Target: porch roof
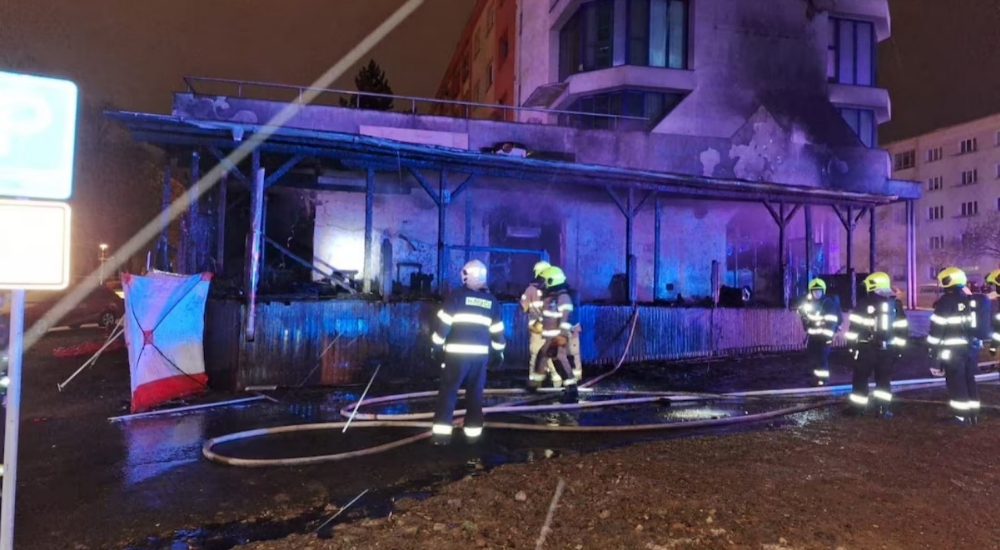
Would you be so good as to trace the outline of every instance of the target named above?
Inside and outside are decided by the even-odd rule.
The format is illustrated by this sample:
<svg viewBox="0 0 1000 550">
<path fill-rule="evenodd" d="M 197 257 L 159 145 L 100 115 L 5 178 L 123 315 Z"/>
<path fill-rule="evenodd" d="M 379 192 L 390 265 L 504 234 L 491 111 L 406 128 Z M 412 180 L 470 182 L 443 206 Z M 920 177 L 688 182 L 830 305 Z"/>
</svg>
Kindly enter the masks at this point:
<svg viewBox="0 0 1000 550">
<path fill-rule="evenodd" d="M 886 182 L 886 194 L 859 193 L 812 187 L 737 180 L 532 158 L 523 158 L 451 148 L 409 143 L 362 135 L 280 127 L 257 148 L 261 153 L 292 156 L 301 155 L 323 159 L 335 159 L 350 167 L 397 171 L 401 168 L 442 170 L 493 177 L 568 185 L 587 185 L 597 187 L 653 191 L 668 197 L 689 199 L 837 205 L 875 206 L 919 197 L 920 187 L 912 182 L 891 179 Z M 106 116 L 123 124 L 137 141 L 178 148 L 213 147 L 223 150 L 233 149 L 241 143 L 234 136 L 248 137 L 265 126 L 260 125 L 192 119 L 166 115 L 111 110 Z"/>
</svg>

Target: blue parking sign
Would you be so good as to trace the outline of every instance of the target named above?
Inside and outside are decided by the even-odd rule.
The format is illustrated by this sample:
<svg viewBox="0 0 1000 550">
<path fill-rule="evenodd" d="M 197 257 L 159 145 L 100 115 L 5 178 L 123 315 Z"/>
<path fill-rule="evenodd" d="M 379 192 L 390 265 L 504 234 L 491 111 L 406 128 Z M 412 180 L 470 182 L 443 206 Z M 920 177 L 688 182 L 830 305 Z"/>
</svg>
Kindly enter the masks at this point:
<svg viewBox="0 0 1000 550">
<path fill-rule="evenodd" d="M 60 200 L 68 200 L 72 192 L 78 101 L 78 87 L 71 81 L 18 74 L 0 72 L 0 196 Z"/>
</svg>

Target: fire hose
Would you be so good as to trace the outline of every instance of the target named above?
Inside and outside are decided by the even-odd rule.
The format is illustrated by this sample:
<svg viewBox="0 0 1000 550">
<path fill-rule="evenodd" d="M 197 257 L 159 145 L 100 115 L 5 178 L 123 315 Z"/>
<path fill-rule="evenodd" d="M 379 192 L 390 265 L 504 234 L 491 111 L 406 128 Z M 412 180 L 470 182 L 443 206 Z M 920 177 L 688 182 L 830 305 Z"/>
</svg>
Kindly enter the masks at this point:
<svg viewBox="0 0 1000 550">
<path fill-rule="evenodd" d="M 209 439 L 202 447 L 203 454 L 209 461 L 241 467 L 298 466 L 346 460 L 381 453 L 429 438 L 433 413 L 380 414 L 358 412 L 361 402 L 354 402 L 341 409 L 340 414 L 346 418 L 353 416 L 355 428 L 414 428 L 428 430 L 417 434 L 381 445 L 340 453 L 301 457 L 258 459 L 230 457 L 215 451 L 216 446 L 231 442 L 288 433 L 343 429 L 349 422 L 331 422 L 273 427 L 244 431 Z M 621 398 L 565 404 L 536 404 L 549 396 L 534 396 L 503 405 L 484 408 L 484 414 L 566 411 L 668 402 L 673 403 L 736 400 L 775 397 L 830 397 L 848 393 L 851 387 L 846 385 L 810 388 L 733 392 L 719 394 L 680 392 L 646 392 L 632 391 L 616 392 Z M 693 430 L 767 421 L 840 403 L 840 399 L 825 399 L 820 401 L 796 405 L 754 414 L 669 423 L 605 426 L 573 426 L 530 424 L 486 421 L 486 428 L 531 431 L 579 433 L 616 433 Z M 611 370 L 580 385 L 585 390 L 616 373 L 623 365 L 632 345 L 638 320 L 638 309 L 632 314 L 629 333 L 622 356 Z M 363 404 L 372 405 L 401 402 L 438 395 L 436 390 L 370 398 Z M 944 380 L 939 378 L 895 381 L 892 385 L 897 392 L 943 386 Z M 522 389 L 492 389 L 484 391 L 486 395 L 519 395 L 527 393 Z M 983 381 L 998 378 L 998 372 L 978 376 L 977 380 Z M 456 410 L 455 417 L 460 418 L 466 411 Z"/>
</svg>

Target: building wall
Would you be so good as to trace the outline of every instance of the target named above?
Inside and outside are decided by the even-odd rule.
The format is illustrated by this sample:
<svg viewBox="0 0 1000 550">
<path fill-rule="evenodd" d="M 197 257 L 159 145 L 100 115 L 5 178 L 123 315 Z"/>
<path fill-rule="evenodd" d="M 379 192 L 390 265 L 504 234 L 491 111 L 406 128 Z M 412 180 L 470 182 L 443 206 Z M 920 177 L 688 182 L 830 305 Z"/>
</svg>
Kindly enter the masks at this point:
<svg viewBox="0 0 1000 550">
<path fill-rule="evenodd" d="M 692 0 L 688 3 L 687 68 L 663 68 L 629 65 L 616 59 L 614 67 L 575 74 L 561 81 L 559 73 L 559 30 L 585 2 L 580 0 L 560 0 L 553 2 L 519 2 L 524 22 L 519 37 L 520 52 L 519 85 L 522 104 L 543 87 L 563 82 L 567 90 L 547 106 L 554 108 L 568 108 L 581 96 L 625 88 L 684 93 L 688 96 L 653 129 L 657 132 L 730 138 L 762 104 L 788 127 L 799 134 L 798 142 L 827 142 L 831 136 L 812 135 L 822 121 L 797 120 L 833 107 L 871 110 L 879 123 L 889 120 L 890 106 L 887 92 L 869 85 L 831 84 L 827 71 L 831 44 L 835 44 L 830 18 L 847 18 L 873 24 L 873 43 L 889 37 L 888 3 L 884 0 L 821 1 L 804 3 L 800 0 L 773 0 L 766 2 L 747 2 L 739 0 Z M 520 115 L 523 121 L 544 119 L 534 112 Z M 613 0 L 614 8 L 625 13 L 626 0 Z"/>
<path fill-rule="evenodd" d="M 625 272 L 625 218 L 610 197 L 603 192 L 567 194 L 539 185 L 513 194 L 505 182 L 482 178 L 473 183 L 465 196 L 458 196 L 447 209 L 445 242 L 451 245 L 465 244 L 466 199 L 472 202 L 471 246 L 491 246 L 488 223 L 498 215 L 523 227 L 537 227 L 554 220 L 559 229 L 559 243 L 546 250 L 564 268 L 571 284 L 579 290 L 582 300 L 597 301 L 611 299 L 610 284 L 614 275 Z M 731 207 L 695 203 L 662 208 L 660 298 L 675 298 L 679 292 L 686 298 L 710 296 L 712 261 L 726 262 L 726 225 L 734 213 Z M 375 194 L 373 224 L 373 272 L 383 285 L 387 279 L 382 266 L 383 241 L 388 241 L 392 250 L 390 280 L 396 278 L 396 262 L 419 262 L 424 273 L 436 273 L 437 258 L 437 207 L 420 186 L 408 178 L 409 194 Z M 340 191 L 315 192 L 316 208 L 314 251 L 318 265 L 329 264 L 339 269 L 357 271 L 364 277 L 364 193 Z M 652 201 L 635 218 L 633 247 L 637 260 L 638 300 L 653 301 L 654 216 Z M 458 271 L 465 260 L 465 251 L 455 250 L 448 255 L 449 285 L 456 285 Z M 530 279 L 530 265 L 538 258 L 534 258 L 512 277 L 518 282 L 513 291 L 518 293 Z M 490 265 L 489 253 L 475 252 L 470 255 Z M 426 174 L 428 181 L 437 182 L 437 174 Z M 378 178 L 376 188 L 385 184 L 385 177 Z M 683 237 L 698 234 L 698 239 Z"/>
<path fill-rule="evenodd" d="M 513 105 L 516 100 L 514 93 L 516 39 L 515 32 L 516 0 L 478 0 L 458 44 L 435 98 L 476 103 Z M 476 117 L 486 116 L 503 119 L 504 111 L 478 107 L 469 114 Z M 459 114 L 460 107 L 438 106 L 434 112 L 440 114 Z M 506 38 L 506 55 L 502 50 L 502 44 Z"/>
<path fill-rule="evenodd" d="M 941 129 L 913 138 L 885 145 L 892 157 L 894 178 L 918 181 L 923 185 L 923 194 L 916 202 L 918 283 L 934 284 L 937 269 L 957 264 L 967 271 L 971 280 L 981 282 L 990 271 L 1000 266 L 1000 258 L 977 254 L 961 246 L 962 235 L 979 224 L 1000 224 L 1000 114 Z M 879 245 L 894 249 L 905 242 L 905 219 L 902 206 L 894 206 L 890 223 L 879 240 Z M 963 152 L 962 142 L 975 139 L 975 151 Z M 963 183 L 963 174 L 975 170 L 976 177 L 974 183 Z M 975 213 L 963 215 L 963 204 L 975 203 Z"/>
</svg>

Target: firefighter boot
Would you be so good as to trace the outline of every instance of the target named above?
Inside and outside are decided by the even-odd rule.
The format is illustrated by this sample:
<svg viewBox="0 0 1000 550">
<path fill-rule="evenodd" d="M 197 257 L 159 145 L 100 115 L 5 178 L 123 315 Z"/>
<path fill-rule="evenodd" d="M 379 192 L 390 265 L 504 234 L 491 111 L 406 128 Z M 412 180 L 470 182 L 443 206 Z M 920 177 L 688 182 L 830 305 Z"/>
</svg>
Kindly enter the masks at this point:
<svg viewBox="0 0 1000 550">
<path fill-rule="evenodd" d="M 560 398 L 560 402 L 564 404 L 573 404 L 578 403 L 579 399 L 577 386 L 574 384 L 568 386 L 564 389 Z"/>
</svg>

